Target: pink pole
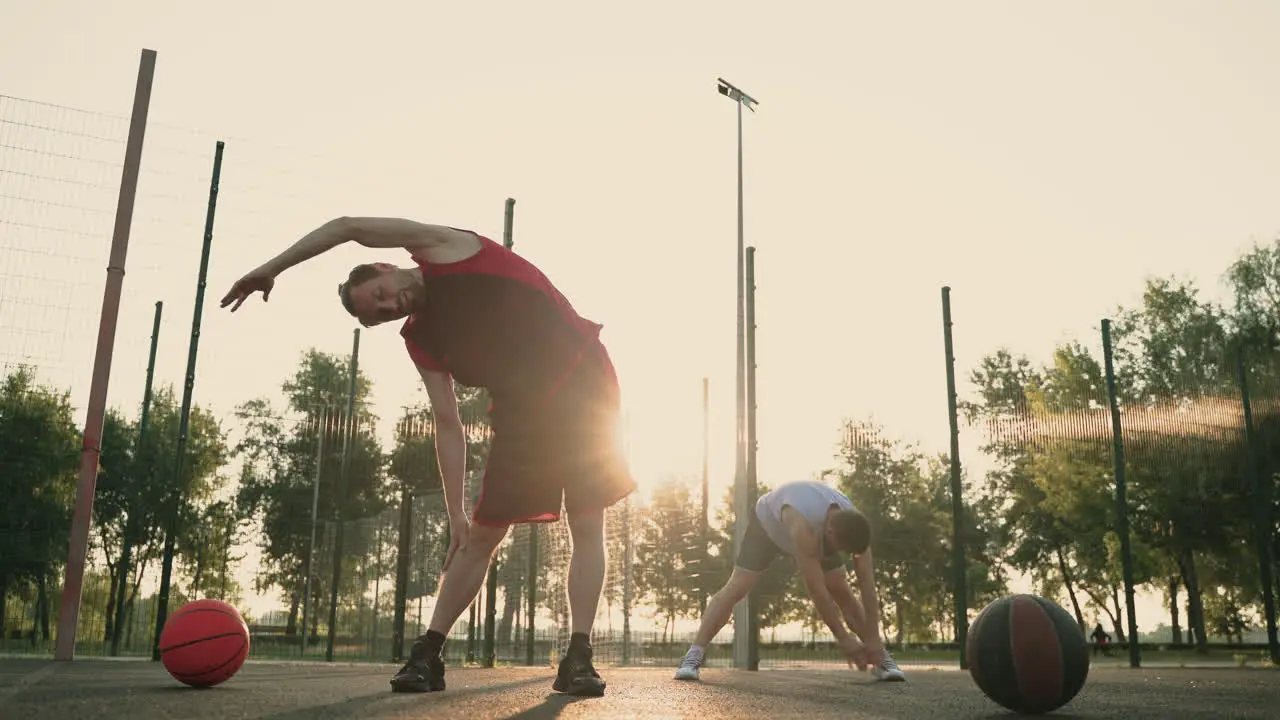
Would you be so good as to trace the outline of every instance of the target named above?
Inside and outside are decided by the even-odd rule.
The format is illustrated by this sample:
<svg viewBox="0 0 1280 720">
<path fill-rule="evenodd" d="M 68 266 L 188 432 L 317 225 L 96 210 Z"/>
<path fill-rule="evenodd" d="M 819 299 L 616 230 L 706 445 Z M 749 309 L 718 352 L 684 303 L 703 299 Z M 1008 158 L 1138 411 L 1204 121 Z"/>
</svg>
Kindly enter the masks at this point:
<svg viewBox="0 0 1280 720">
<path fill-rule="evenodd" d="M 141 57 L 126 149 L 112 240 L 84 432 L 81 462 L 58 620 L 54 660 L 71 661 L 74 655 L 80 603 L 100 453 L 100 445 L 129 238 L 156 59 L 156 51 L 143 49 Z"/>
</svg>

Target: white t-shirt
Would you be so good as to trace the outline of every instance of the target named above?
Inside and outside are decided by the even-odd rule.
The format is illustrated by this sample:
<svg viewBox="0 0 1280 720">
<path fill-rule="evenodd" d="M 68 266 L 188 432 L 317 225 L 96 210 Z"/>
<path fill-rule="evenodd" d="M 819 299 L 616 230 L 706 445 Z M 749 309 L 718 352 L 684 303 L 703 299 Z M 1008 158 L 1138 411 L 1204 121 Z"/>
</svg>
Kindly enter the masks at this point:
<svg viewBox="0 0 1280 720">
<path fill-rule="evenodd" d="M 756 515 L 766 533 L 786 554 L 795 555 L 796 548 L 781 516 L 783 508 L 789 506 L 809 523 L 815 534 L 822 536 L 828 512 L 833 504 L 841 509 L 854 509 L 851 500 L 840 492 L 822 483 L 814 481 L 798 481 L 781 486 L 761 496 L 756 503 Z"/>
</svg>

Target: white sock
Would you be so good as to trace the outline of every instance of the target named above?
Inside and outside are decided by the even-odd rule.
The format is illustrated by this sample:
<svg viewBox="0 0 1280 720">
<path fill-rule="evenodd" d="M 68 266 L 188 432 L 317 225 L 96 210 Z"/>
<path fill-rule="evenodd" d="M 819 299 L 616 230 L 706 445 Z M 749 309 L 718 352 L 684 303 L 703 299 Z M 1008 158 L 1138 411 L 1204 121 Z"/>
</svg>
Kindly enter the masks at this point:
<svg viewBox="0 0 1280 720">
<path fill-rule="evenodd" d="M 691 645 L 686 657 L 693 658 L 703 658 L 705 653 L 705 648 L 695 645 Z"/>
</svg>

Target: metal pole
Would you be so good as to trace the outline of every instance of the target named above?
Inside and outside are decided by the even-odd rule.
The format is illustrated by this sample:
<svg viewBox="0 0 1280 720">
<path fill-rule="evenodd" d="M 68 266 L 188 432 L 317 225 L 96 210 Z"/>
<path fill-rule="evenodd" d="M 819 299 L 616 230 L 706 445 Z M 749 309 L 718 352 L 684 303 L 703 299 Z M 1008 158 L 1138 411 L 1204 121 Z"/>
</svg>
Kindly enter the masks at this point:
<svg viewBox="0 0 1280 720">
<path fill-rule="evenodd" d="M 1125 460 L 1120 412 L 1118 402 L 1114 371 L 1110 319 L 1102 319 L 1102 328 L 1106 381 L 1112 422 L 1114 455 L 1114 469 L 1116 489 L 1117 529 L 1121 544 L 1122 562 L 1122 576 L 1127 606 L 1128 640 L 1130 667 L 1139 668 L 1141 663 L 1136 617 L 1133 563 L 1126 492 Z"/>
<path fill-rule="evenodd" d="M 337 607 L 343 555 L 344 525 L 343 501 L 345 497 L 345 487 L 350 466 L 355 434 L 355 400 L 358 378 L 358 357 L 360 337 L 360 329 L 353 329 L 353 343 L 349 366 L 349 380 L 346 421 L 344 432 L 340 471 L 336 484 L 334 498 L 335 536 L 333 550 L 332 580 L 331 584 L 326 655 L 326 662 L 333 662 L 337 628 Z"/>
<path fill-rule="evenodd" d="M 412 544 L 411 535 L 413 528 L 413 495 L 407 482 L 401 489 L 400 502 L 399 530 L 396 569 L 395 603 L 394 610 L 392 648 L 392 662 L 403 662 L 404 654 L 407 594 L 410 569 Z"/>
<path fill-rule="evenodd" d="M 186 459 L 190 412 L 194 385 L 203 303 L 212 238 L 224 143 L 216 141 L 215 152 L 197 284 L 182 405 L 179 420 L 179 431 L 173 477 L 166 510 L 168 514 L 161 581 L 157 603 L 157 619 L 153 641 L 152 661 L 160 661 L 160 637 L 166 620 L 174 557 L 179 512 L 182 500 L 181 491 Z"/>
<path fill-rule="evenodd" d="M 701 611 L 705 612 L 708 599 L 707 581 L 708 577 L 710 533 L 709 529 L 709 378 L 704 377 L 702 381 L 703 395 L 703 444 L 700 527 L 700 549 L 699 606 Z"/>
<path fill-rule="evenodd" d="M 535 625 L 537 602 L 539 558 L 539 538 L 540 532 L 538 524 L 529 524 L 529 551 L 526 584 L 527 605 L 526 618 L 526 665 L 533 666 L 535 662 L 536 629 Z"/>
<path fill-rule="evenodd" d="M 736 247 L 737 265 L 737 343 L 735 377 L 736 414 L 735 419 L 735 529 L 734 548 L 739 550 L 748 523 L 747 519 L 752 511 L 745 479 L 745 451 L 744 432 L 746 408 L 745 381 L 745 260 L 743 224 L 743 145 L 742 122 L 743 104 L 741 98 L 737 102 L 737 243 Z M 733 616 L 735 630 L 733 647 L 734 667 L 741 668 L 749 665 L 750 646 L 746 629 L 750 626 L 751 604 L 749 596 L 735 606 Z"/>
<path fill-rule="evenodd" d="M 494 558 L 490 560 L 489 582 L 486 590 L 483 643 L 482 648 L 482 663 L 485 668 L 494 668 L 496 657 L 496 643 L 495 639 L 496 625 L 496 601 L 498 561 Z"/>
<path fill-rule="evenodd" d="M 631 643 L 632 639 L 630 623 L 633 600 L 633 578 L 634 556 L 633 532 L 631 522 L 631 501 L 629 495 L 624 501 L 623 529 L 624 535 L 624 568 L 623 591 L 623 633 L 622 662 L 624 666 L 630 663 L 631 656 Z"/>
<path fill-rule="evenodd" d="M 139 523 L 134 512 L 129 512 L 126 520 L 119 567 L 119 579 L 115 603 L 115 614 L 112 627 L 110 653 L 112 657 L 118 656 L 125 614 L 128 572 L 132 561 L 132 547 Z M 138 437 L 134 456 L 135 464 L 143 456 L 149 422 L 149 413 L 152 395 L 155 364 L 163 305 L 163 301 L 156 301 L 143 400 L 139 422 Z M 133 472 L 138 472 L 142 467 L 136 464 Z"/>
<path fill-rule="evenodd" d="M 950 432 L 950 489 L 952 498 L 953 530 L 953 558 L 954 610 L 955 614 L 954 631 L 959 650 L 960 670 L 968 669 L 966 648 L 968 624 L 967 619 L 967 578 L 966 553 L 963 531 L 964 510 L 959 452 L 958 403 L 955 378 L 955 363 L 950 295 L 950 287 L 942 287 L 945 365 L 948 413 Z"/>
<path fill-rule="evenodd" d="M 1269 483 L 1274 482 L 1270 476 L 1264 479 L 1257 462 L 1258 454 L 1247 375 L 1244 360 L 1244 351 L 1242 346 L 1237 355 L 1237 373 L 1240 385 L 1245 424 L 1247 465 L 1253 504 L 1256 513 L 1254 522 L 1265 620 L 1267 629 L 1268 649 L 1273 664 L 1280 664 L 1280 638 L 1277 633 L 1276 609 L 1272 570 L 1271 535 L 1271 496 Z"/>
<path fill-rule="evenodd" d="M 485 608 L 482 653 L 482 666 L 489 668 L 494 667 L 496 658 L 496 641 L 495 637 L 496 627 L 496 602 L 498 579 L 498 562 L 496 556 L 490 562 L 486 581 Z M 504 247 L 509 250 L 513 248 L 514 243 L 513 234 L 513 222 L 515 198 L 508 198 L 505 203 L 504 220 Z"/>
<path fill-rule="evenodd" d="M 328 406 L 320 406 L 320 417 L 317 423 L 318 436 L 317 441 L 316 467 L 313 477 L 313 491 L 310 536 L 306 560 L 306 574 L 304 591 L 301 646 L 300 655 L 305 656 L 308 642 L 314 557 L 318 517 L 318 502 L 324 450 L 324 436 L 328 428 Z"/>
<path fill-rule="evenodd" d="M 757 446 L 756 425 L 757 415 L 755 354 L 756 344 L 755 303 L 756 298 L 755 275 L 755 247 L 747 247 L 746 252 L 746 377 L 747 384 L 746 463 L 746 480 L 749 506 L 753 508 L 757 497 Z M 749 619 L 748 634 L 747 669 L 755 671 L 759 669 L 759 613 L 755 610 L 760 607 L 758 584 L 748 594 Z"/>
<path fill-rule="evenodd" d="M 513 237 L 513 221 L 515 198 L 508 198 L 505 203 L 504 228 L 504 246 L 508 249 L 512 249 L 514 244 Z"/>
<path fill-rule="evenodd" d="M 81 457 L 66 565 L 60 602 L 54 660 L 71 661 L 74 655 L 81 596 L 99 462 L 101 438 L 128 246 L 156 59 L 156 51 L 144 49 L 141 56 L 129 129 L 108 263 L 107 273 L 82 443 Z"/>
</svg>

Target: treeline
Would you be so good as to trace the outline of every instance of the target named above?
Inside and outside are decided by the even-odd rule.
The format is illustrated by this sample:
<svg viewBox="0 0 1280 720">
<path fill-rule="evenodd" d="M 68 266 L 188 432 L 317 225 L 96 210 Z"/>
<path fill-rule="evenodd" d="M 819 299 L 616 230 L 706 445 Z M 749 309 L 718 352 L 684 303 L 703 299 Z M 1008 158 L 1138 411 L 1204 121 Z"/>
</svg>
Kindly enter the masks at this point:
<svg viewBox="0 0 1280 720">
<path fill-rule="evenodd" d="M 1258 527 L 1269 527 L 1273 578 L 1280 578 L 1280 535 L 1274 487 L 1280 464 L 1280 248 L 1280 242 L 1243 254 L 1224 274 L 1228 303 L 1206 301 L 1195 284 L 1175 279 L 1148 279 L 1139 305 L 1115 309 L 1112 332 L 1115 389 L 1121 420 L 1135 591 L 1162 594 L 1167 611 L 1168 642 L 1193 644 L 1204 651 L 1210 636 L 1236 642 L 1263 623 Z M 981 461 L 992 467 L 977 477 L 963 473 L 966 605 L 971 613 L 1008 591 L 1011 575 L 1029 576 L 1038 592 L 1061 600 L 1083 628 L 1100 621 L 1122 643 L 1127 636 L 1111 418 L 1100 336 L 1093 343 L 1071 342 L 1053 348 L 1044 364 L 998 347 L 967 372 L 976 393 L 959 405 L 964 430 L 982 434 L 982 458 L 962 458 L 966 468 Z M 890 439 L 884 428 L 851 420 L 844 426 L 837 467 L 821 474 L 872 517 L 885 628 L 896 642 L 927 642 L 952 639 L 954 623 L 953 525 L 948 458 Z M 732 497 L 724 498 L 705 553 L 701 539 L 700 501 L 682 483 L 668 483 L 656 492 L 643 525 L 636 580 L 664 628 L 698 616 L 702 596 L 719 588 L 732 567 Z M 814 631 L 823 630 L 790 563 L 781 562 L 760 583 L 761 628 L 797 622 Z M 1250 391 L 1254 437 L 1251 445 L 1245 434 L 1244 391 Z"/>
<path fill-rule="evenodd" d="M 283 405 L 261 397 L 242 403 L 226 426 L 196 402 L 191 411 L 183 475 L 174 477 L 180 407 L 172 387 L 159 387 L 144 415 L 110 409 L 104 429 L 87 581 L 108 589 L 100 601 L 82 604 L 82 616 L 99 619 L 92 641 L 109 642 L 133 616 L 144 579 L 154 576 L 169 523 L 178 538 L 172 603 L 206 595 L 241 602 L 246 591 L 235 580 L 246 544 L 257 550 L 252 589 L 281 596 L 285 635 L 319 634 L 328 617 L 332 552 L 343 557 L 338 619 L 354 632 L 364 611 L 388 617 L 394 606 L 399 510 L 406 500 L 439 492 L 430 409 L 424 405 L 403 409 L 390 449 L 378 442 L 370 378 L 358 372 L 354 398 L 349 398 L 348 357 L 309 349 L 281 385 Z M 1251 477 L 1273 482 L 1280 465 L 1280 348 L 1280 248 L 1280 243 L 1251 250 L 1225 272 L 1229 303 L 1207 302 L 1193 284 L 1170 279 L 1148 280 L 1140 305 L 1116 309 L 1113 333 L 1116 392 L 1122 406 L 1133 560 L 1138 588 L 1164 593 L 1174 638 L 1204 646 L 1210 635 L 1237 639 L 1258 620 L 1261 592 L 1254 521 L 1260 508 Z M 1053 349 L 1043 364 L 999 347 L 966 372 L 977 392 L 960 404 L 966 431 L 981 432 L 990 472 L 964 475 L 966 605 L 972 611 L 1008 591 L 1011 574 L 1030 575 L 1040 592 L 1061 598 L 1083 626 L 1099 615 L 1120 641 L 1126 636 L 1110 419 L 1103 363 L 1095 344 L 1072 342 Z M 81 448 L 79 418 L 62 390 L 43 386 L 29 367 L 7 373 L 0 394 L 0 632 L 47 642 L 57 607 Z M 816 473 L 846 493 L 872 517 L 885 627 L 895 642 L 950 640 L 954 617 L 952 502 L 947 458 L 892 439 L 891 431 L 851 420 L 843 426 L 836 467 Z M 677 619 L 697 617 L 702 599 L 719 588 L 731 570 L 733 525 L 730 497 L 715 503 L 707 536 L 702 535 L 701 499 L 683 482 L 658 485 L 650 498 L 610 511 L 610 578 L 629 571 L 630 583 L 608 582 L 603 603 L 609 608 L 652 615 L 668 635 Z M 498 641 L 511 641 L 526 601 L 530 528 L 519 528 L 499 556 Z M 764 631 L 793 622 L 821 630 L 792 567 L 781 561 L 759 587 Z M 448 536 L 444 513 L 420 513 L 412 522 L 414 561 L 408 596 L 431 595 Z M 567 618 L 562 596 L 565 551 L 543 545 L 537 601 L 555 617 Z M 471 437 L 469 468 L 482 471 L 488 438 L 485 394 L 463 389 L 460 406 Z M 1245 441 L 1240 367 L 1254 396 L 1255 453 Z M 342 548 L 331 547 L 336 517 L 351 524 Z M 356 408 L 353 434 L 346 435 L 348 401 Z"/>
</svg>

